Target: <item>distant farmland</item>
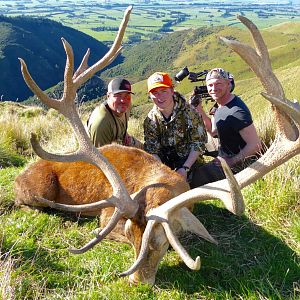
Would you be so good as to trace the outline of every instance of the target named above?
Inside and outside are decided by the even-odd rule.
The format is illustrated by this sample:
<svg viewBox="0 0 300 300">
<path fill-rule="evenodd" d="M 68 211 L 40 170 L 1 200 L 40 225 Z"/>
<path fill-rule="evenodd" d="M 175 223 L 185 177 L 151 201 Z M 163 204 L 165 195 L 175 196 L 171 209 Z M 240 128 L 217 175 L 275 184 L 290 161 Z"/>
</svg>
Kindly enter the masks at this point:
<svg viewBox="0 0 300 300">
<path fill-rule="evenodd" d="M 129 25 L 127 29 L 126 41 L 129 43 L 158 38 L 164 33 L 193 27 L 226 25 L 233 26 L 240 26 L 236 19 L 236 15 L 240 14 L 246 16 L 256 23 L 258 27 L 262 28 L 283 22 L 300 21 L 300 5 L 292 4 L 263 4 L 259 5 L 253 4 L 223 2 L 219 3 L 209 3 L 209 1 L 195 1 L 191 4 L 187 1 L 181 1 L 180 4 L 176 4 L 172 1 L 160 1 L 160 4 L 147 4 L 135 1 L 132 1 L 134 7 Z M 67 26 L 73 27 L 98 39 L 109 44 L 114 38 L 124 11 L 127 5 L 118 4 L 113 2 L 107 3 L 96 1 L 47 0 L 39 1 L 34 0 L 16 1 L 2 0 L 0 4 L 0 13 L 9 16 L 26 15 L 44 17 L 58 21 Z"/>
</svg>

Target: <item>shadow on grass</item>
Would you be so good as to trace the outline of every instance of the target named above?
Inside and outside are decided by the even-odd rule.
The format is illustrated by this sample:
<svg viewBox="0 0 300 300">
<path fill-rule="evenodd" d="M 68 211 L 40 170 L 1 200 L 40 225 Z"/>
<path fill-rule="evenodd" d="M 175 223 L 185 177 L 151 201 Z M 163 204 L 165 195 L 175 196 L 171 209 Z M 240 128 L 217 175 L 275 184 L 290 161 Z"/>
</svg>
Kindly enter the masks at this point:
<svg viewBox="0 0 300 300">
<path fill-rule="evenodd" d="M 293 297 L 299 288 L 300 284 L 299 256 L 288 246 L 278 238 L 250 221 L 246 216 L 236 217 L 226 210 L 213 205 L 203 204 L 197 204 L 193 212 L 218 242 L 218 246 L 202 240 L 194 235 L 186 235 L 181 238 L 181 242 L 192 257 L 201 256 L 201 269 L 197 271 L 191 271 L 181 262 L 175 266 L 168 266 L 165 262 L 161 263 L 156 279 L 156 283 L 159 288 L 170 288 L 171 285 L 181 291 L 191 294 L 204 290 L 213 292 L 226 293 L 234 296 L 257 293 L 263 297 Z"/>
<path fill-rule="evenodd" d="M 212 204 L 196 204 L 194 213 L 220 245 L 214 245 L 200 239 L 194 235 L 186 235 L 181 238 L 181 242 L 193 258 L 200 256 L 202 265 L 200 271 L 190 271 L 182 262 L 174 251 L 170 251 L 164 261 L 160 264 L 156 279 L 156 286 L 160 289 L 176 289 L 182 293 L 191 294 L 203 294 L 205 298 L 209 293 L 214 300 L 216 296 L 229 295 L 234 298 L 242 298 L 248 295 L 258 294 L 257 298 L 287 299 L 293 297 L 299 287 L 299 258 L 296 253 L 278 238 L 252 222 L 245 216 L 237 217 L 227 211 Z M 102 257 L 98 276 L 103 273 L 106 264 L 112 265 L 105 261 L 107 251 L 121 253 L 125 251 L 122 245 L 114 244 L 108 247 L 100 247 L 82 256 L 69 256 L 61 237 L 51 236 L 47 238 L 47 243 L 40 247 L 39 241 L 48 230 L 47 215 L 57 215 L 62 217 L 64 224 L 71 220 L 71 227 L 74 220 L 83 228 L 94 226 L 96 222 L 94 217 L 80 218 L 50 209 L 45 209 L 46 214 L 43 219 L 34 223 L 34 213 L 30 219 L 29 227 L 34 227 L 32 234 L 20 242 L 16 242 L 17 232 L 8 239 L 3 238 L 2 253 L 6 252 L 18 261 L 17 272 L 31 271 L 31 276 L 37 277 L 44 276 L 47 280 L 47 288 L 65 288 L 71 286 L 80 278 L 88 277 L 91 272 L 87 261 L 93 261 Z M 114 261 L 112 270 L 106 273 L 109 278 L 106 282 L 113 282 L 118 280 L 117 274 L 122 267 L 119 263 Z M 20 294 L 24 295 L 32 280 L 28 277 L 22 284 Z M 73 236 L 80 244 L 86 237 L 69 234 L 67 238 L 72 243 Z M 15 219 L 21 218 L 23 213 L 19 212 Z M 43 218 L 42 214 L 38 217 Z"/>
<path fill-rule="evenodd" d="M 45 207 L 40 209 L 40 211 L 49 215 L 52 215 L 61 217 L 64 221 L 64 222 L 68 221 L 73 222 L 77 222 L 79 226 L 83 226 L 87 223 L 91 222 L 91 221 L 99 218 L 96 216 L 85 216 L 78 213 L 63 211 L 47 207 Z"/>
<path fill-rule="evenodd" d="M 2 260 L 5 261 L 8 257 L 12 259 L 14 266 L 14 276 L 18 277 L 16 291 L 17 299 L 23 299 L 25 294 L 30 299 L 32 291 L 31 287 L 33 283 L 40 282 L 40 280 L 47 282 L 46 287 L 52 289 L 60 288 L 64 289 L 75 284 L 79 276 L 83 278 L 91 276 L 91 266 L 83 262 L 95 260 L 95 253 L 90 252 L 86 257 L 74 256 L 68 252 L 68 247 L 65 241 L 70 240 L 71 245 L 73 240 L 84 245 L 85 236 L 84 234 L 91 231 L 87 227 L 97 227 L 98 221 L 97 217 L 79 217 L 54 210 L 46 207 L 40 214 L 38 210 L 29 208 L 25 210 L 19 209 L 12 210 L 9 218 L 10 226 L 5 225 L 2 232 L 0 230 L 0 266 Z M 50 220 L 50 216 L 59 217 L 54 222 Z M 112 280 L 117 278 L 117 274 L 112 274 Z M 76 222 L 78 225 L 78 231 L 74 225 Z M 0 218 L 0 223 L 4 221 L 5 215 L 2 220 Z M 83 234 L 80 233 L 82 228 Z"/>
</svg>

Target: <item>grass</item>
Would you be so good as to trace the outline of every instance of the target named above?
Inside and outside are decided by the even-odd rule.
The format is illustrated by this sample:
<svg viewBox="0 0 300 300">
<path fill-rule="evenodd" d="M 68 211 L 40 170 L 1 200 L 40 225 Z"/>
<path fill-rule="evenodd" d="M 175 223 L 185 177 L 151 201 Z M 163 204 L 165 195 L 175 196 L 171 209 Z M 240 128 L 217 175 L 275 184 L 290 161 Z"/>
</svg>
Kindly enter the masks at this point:
<svg viewBox="0 0 300 300">
<path fill-rule="evenodd" d="M 193 235 L 186 233 L 181 237 L 181 241 L 192 257 L 201 256 L 202 268 L 195 272 L 188 270 L 175 252 L 170 249 L 159 266 L 155 286 L 151 288 L 147 285 L 129 286 L 126 278 L 119 278 L 118 274 L 130 266 L 133 261 L 133 249 L 128 245 L 105 240 L 88 252 L 80 255 L 73 255 L 66 250 L 71 246 L 79 247 L 92 238 L 92 230 L 97 227 L 98 218 L 78 218 L 48 209 L 42 212 L 34 210 L 21 210 L 14 207 L 13 179 L 23 170 L 24 165 L 4 167 L 0 171 L 0 299 L 96 299 L 293 299 L 298 299 L 300 288 L 299 256 L 300 252 L 300 209 L 299 205 L 300 193 L 300 162 L 298 156 L 243 190 L 246 203 L 246 213 L 241 217 L 234 216 L 224 209 L 219 201 L 209 201 L 196 205 L 194 213 L 219 242 L 217 246 L 204 241 Z M 11 104 L 1 108 L 6 120 L 12 120 L 9 115 L 17 116 L 22 122 L 22 132 L 43 130 L 40 134 L 46 137 L 43 142 L 47 149 L 67 151 L 76 145 L 72 141 L 70 146 L 61 142 L 71 135 L 64 121 L 56 112 L 18 106 Z M 273 121 L 265 118 L 261 121 L 257 120 L 260 134 L 268 145 L 274 137 Z M 137 115 L 144 113 L 142 107 L 136 106 L 134 110 L 135 115 L 130 122 L 130 132 L 141 137 L 141 122 Z M 29 149 L 24 149 L 19 153 L 27 163 L 35 158 L 27 154 Z M 14 133 L 10 136 L 18 145 L 18 138 L 28 135 Z M 93 108 L 81 107 L 80 111 L 85 114 Z"/>
<path fill-rule="evenodd" d="M 14 179 L 19 173 L 22 168 L 22 167 L 17 168 L 15 167 L 8 167 L 0 169 L 0 215 L 5 213 L 5 211 L 10 209 L 11 208 L 13 204 L 12 200 L 14 196 L 13 188 L 13 184 Z"/>
<path fill-rule="evenodd" d="M 51 148 L 47 149 L 50 151 L 69 151 L 75 147 L 76 143 L 72 131 L 67 123 L 62 116 L 52 109 L 46 110 L 39 107 L 28 107 L 12 102 L 1 102 L 0 105 L 1 110 L 0 121 L 1 130 L 0 137 L 0 162 L 1 160 L 1 148 L 5 148 L 5 145 L 9 145 L 12 154 L 21 154 L 28 159 L 34 154 L 30 144 L 30 135 L 32 131 L 41 139 L 41 145 L 49 144 L 48 141 L 51 140 Z M 62 138 L 68 139 L 68 144 L 62 144 Z"/>
<path fill-rule="evenodd" d="M 124 279 L 119 279 L 117 274 L 126 268 L 132 260 L 132 252 L 129 246 L 106 241 L 85 254 L 77 256 L 70 254 L 66 249 L 71 245 L 79 246 L 90 238 L 90 231 L 97 226 L 96 220 L 75 220 L 53 212 L 43 213 L 33 211 L 27 212 L 13 210 L 10 214 L 0 217 L 3 222 L 1 227 L 6 236 L 2 244 L 5 255 L 2 259 L 10 284 L 9 292 L 13 289 L 14 299 L 171 299 L 296 299 L 297 278 L 299 279 L 299 263 L 295 249 L 275 233 L 252 221 L 247 214 L 241 218 L 233 216 L 222 208 L 209 204 L 201 204 L 196 207 L 196 215 L 219 242 L 218 246 L 208 244 L 191 235 L 183 236 L 182 241 L 193 257 L 200 254 L 203 266 L 199 272 L 190 272 L 173 252 L 169 251 L 160 266 L 155 287 L 151 289 L 146 286 L 130 287 Z"/>
</svg>

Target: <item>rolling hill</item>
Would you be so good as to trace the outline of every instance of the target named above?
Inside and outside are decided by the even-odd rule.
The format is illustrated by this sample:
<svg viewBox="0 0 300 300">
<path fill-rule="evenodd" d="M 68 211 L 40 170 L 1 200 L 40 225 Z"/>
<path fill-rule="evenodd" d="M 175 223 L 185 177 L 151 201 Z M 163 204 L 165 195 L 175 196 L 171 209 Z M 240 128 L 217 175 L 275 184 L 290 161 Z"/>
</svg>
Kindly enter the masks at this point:
<svg viewBox="0 0 300 300">
<path fill-rule="evenodd" d="M 189 29 L 169 34 L 157 41 L 143 42 L 125 50 L 123 53 L 124 57 L 124 62 L 102 73 L 102 78 L 115 76 L 122 74 L 126 76 L 135 83 L 133 88 L 135 93 L 133 101 L 136 106 L 142 105 L 149 102 L 146 90 L 146 78 L 152 73 L 156 71 L 167 71 L 173 76 L 185 66 L 188 66 L 189 70 L 193 72 L 198 72 L 215 67 L 221 67 L 229 71 L 234 74 L 236 85 L 235 92 L 240 95 L 250 104 L 258 108 L 258 113 L 262 113 L 261 104 L 262 98 L 260 94 L 262 90 L 261 85 L 254 74 L 246 63 L 236 54 L 229 49 L 219 38 L 221 36 L 241 41 L 253 45 L 249 30 L 235 27 L 215 27 L 213 28 L 202 28 L 193 30 Z M 300 98 L 300 91 L 298 81 L 300 74 L 300 60 L 299 56 L 300 48 L 300 28 L 299 23 L 283 23 L 260 31 L 267 45 L 274 70 L 284 86 L 287 96 L 291 98 Z M 175 88 L 180 92 L 187 96 L 192 90 L 197 83 L 191 83 L 188 79 L 184 79 L 181 83 L 175 84 Z"/>
<path fill-rule="evenodd" d="M 12 18 L 0 16 L 0 94 L 1 100 L 21 101 L 26 99 L 33 94 L 27 87 L 21 75 L 18 57 L 22 58 L 27 62 L 29 70 L 34 78 L 42 89 L 46 89 L 56 84 L 63 79 L 64 68 L 65 64 L 65 53 L 60 39 L 63 37 L 71 44 L 74 50 L 75 60 L 75 68 L 78 66 L 87 48 L 91 48 L 91 53 L 89 61 L 90 64 L 94 63 L 106 53 L 108 49 L 107 46 L 93 38 L 81 32 L 63 25 L 57 22 L 46 19 L 26 17 L 18 17 Z M 91 84 L 90 89 L 94 89 L 93 98 L 100 94 L 103 94 L 103 83 L 100 79 L 96 77 Z M 121 62 L 121 57 L 114 62 L 116 64 Z"/>
</svg>

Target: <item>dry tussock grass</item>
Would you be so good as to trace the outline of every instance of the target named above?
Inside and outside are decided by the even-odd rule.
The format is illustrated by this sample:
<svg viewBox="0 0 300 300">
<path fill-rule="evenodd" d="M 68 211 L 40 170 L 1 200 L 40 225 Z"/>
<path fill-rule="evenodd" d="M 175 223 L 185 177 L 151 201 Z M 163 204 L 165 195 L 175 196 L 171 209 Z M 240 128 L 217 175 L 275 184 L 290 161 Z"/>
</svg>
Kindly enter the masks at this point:
<svg viewBox="0 0 300 300">
<path fill-rule="evenodd" d="M 41 141 L 41 144 L 49 151 L 69 152 L 76 146 L 76 142 L 72 130 L 64 117 L 59 114 L 55 111 L 51 109 L 47 111 L 39 107 L 18 107 L 16 109 L 9 108 L 3 111 L 0 116 L 0 125 L 1 129 L 0 136 L 0 145 L 6 145 L 9 150 L 14 151 L 22 155 L 29 156 L 33 155 L 33 151 L 30 142 L 30 137 L 31 133 L 35 133 Z"/>
<path fill-rule="evenodd" d="M 0 258 L 0 295 L 1 299 L 11 300 L 14 299 L 14 288 L 12 284 L 12 280 L 11 275 L 13 271 L 13 262 L 11 257 L 10 256 L 2 257 L 4 255 L 1 255 Z"/>
</svg>

